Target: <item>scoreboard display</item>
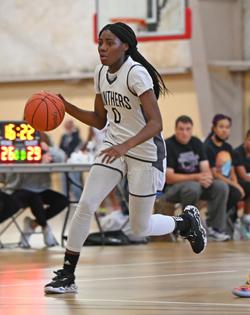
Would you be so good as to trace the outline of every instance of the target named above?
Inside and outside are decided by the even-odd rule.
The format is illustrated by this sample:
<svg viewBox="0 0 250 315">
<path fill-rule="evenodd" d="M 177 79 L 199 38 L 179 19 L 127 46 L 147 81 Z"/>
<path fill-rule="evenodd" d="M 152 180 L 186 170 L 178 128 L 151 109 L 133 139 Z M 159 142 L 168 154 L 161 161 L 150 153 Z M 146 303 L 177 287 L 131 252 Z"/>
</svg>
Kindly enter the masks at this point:
<svg viewBox="0 0 250 315">
<path fill-rule="evenodd" d="M 42 150 L 40 144 L 40 133 L 25 121 L 0 121 L 0 163 L 40 163 L 42 158 Z"/>
</svg>

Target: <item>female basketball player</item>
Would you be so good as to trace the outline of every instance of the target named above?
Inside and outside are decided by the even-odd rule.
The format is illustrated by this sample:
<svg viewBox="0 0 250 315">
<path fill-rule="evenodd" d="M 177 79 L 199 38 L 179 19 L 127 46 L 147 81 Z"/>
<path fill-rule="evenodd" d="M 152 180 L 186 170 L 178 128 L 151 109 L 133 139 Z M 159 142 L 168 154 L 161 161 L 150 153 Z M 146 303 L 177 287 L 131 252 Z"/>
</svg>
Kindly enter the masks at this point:
<svg viewBox="0 0 250 315">
<path fill-rule="evenodd" d="M 130 223 L 135 234 L 143 236 L 168 234 L 177 229 L 182 236 L 188 239 L 195 253 L 199 253 L 206 247 L 206 233 L 200 222 L 199 212 L 194 206 L 187 206 L 180 217 L 165 216 L 151 213 L 154 203 L 157 190 L 161 190 L 165 181 L 164 171 L 166 166 L 164 141 L 161 136 L 162 120 L 157 101 L 158 96 L 167 90 L 160 75 L 155 69 L 137 50 L 137 40 L 133 31 L 128 25 L 121 23 L 107 24 L 100 32 L 98 49 L 102 65 L 97 67 L 94 80 L 96 93 L 94 111 L 87 111 L 80 109 L 63 99 L 65 106 L 66 112 L 89 126 L 102 129 L 108 120 L 109 124 L 104 142 L 99 155 L 96 159 L 89 174 L 88 179 L 70 226 L 63 268 L 55 272 L 56 276 L 45 287 L 45 293 L 59 293 L 76 292 L 75 278 L 74 273 L 82 246 L 88 235 L 92 216 L 102 201 L 119 182 L 125 174 L 127 175 L 130 195 L 129 200 Z"/>
</svg>

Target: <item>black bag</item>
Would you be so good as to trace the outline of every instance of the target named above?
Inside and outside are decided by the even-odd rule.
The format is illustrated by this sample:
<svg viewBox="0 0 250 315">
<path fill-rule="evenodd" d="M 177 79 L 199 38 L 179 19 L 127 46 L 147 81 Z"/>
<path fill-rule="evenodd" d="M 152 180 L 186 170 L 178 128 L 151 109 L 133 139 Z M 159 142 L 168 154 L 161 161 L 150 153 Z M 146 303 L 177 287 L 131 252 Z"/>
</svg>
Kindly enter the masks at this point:
<svg viewBox="0 0 250 315">
<path fill-rule="evenodd" d="M 122 245 L 127 245 L 131 244 L 131 243 L 128 237 L 124 234 L 122 230 L 116 230 L 112 231 L 106 231 L 93 233 L 89 234 L 84 244 L 84 246 L 88 246 L 107 245 L 113 246 Z"/>
</svg>

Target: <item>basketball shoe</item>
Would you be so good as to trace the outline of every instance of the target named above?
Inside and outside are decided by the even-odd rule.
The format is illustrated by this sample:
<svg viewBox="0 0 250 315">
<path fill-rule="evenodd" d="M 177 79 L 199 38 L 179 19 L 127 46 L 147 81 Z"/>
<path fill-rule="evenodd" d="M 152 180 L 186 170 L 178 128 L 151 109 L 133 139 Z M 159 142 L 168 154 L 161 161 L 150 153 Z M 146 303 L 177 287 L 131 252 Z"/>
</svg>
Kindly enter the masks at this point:
<svg viewBox="0 0 250 315">
<path fill-rule="evenodd" d="M 46 284 L 44 288 L 44 292 L 47 294 L 54 294 L 73 293 L 77 293 L 77 287 L 75 284 L 75 275 L 63 269 L 61 269 L 53 272 L 57 275 L 52 279 L 51 283 Z"/>
<path fill-rule="evenodd" d="M 197 254 L 202 252 L 206 247 L 207 243 L 207 237 L 205 228 L 202 226 L 199 211 L 196 207 L 192 205 L 187 205 L 183 211 L 183 214 L 179 216 L 184 220 L 189 220 L 190 226 L 190 228 L 186 231 L 180 231 L 180 235 L 188 240 L 191 246 L 193 251 Z"/>
<path fill-rule="evenodd" d="M 250 299 L 250 275 L 248 275 L 248 277 L 247 281 L 245 285 L 242 285 L 233 289 L 232 293 L 237 296 L 240 297 L 249 297 Z"/>
</svg>

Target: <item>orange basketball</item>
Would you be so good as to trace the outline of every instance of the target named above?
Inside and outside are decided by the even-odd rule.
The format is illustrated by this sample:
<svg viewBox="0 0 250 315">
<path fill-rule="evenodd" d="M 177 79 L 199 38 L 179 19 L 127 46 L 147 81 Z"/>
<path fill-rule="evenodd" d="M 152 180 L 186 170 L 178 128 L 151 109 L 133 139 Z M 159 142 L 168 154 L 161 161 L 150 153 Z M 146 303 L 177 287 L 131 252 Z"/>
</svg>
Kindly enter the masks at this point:
<svg viewBox="0 0 250 315">
<path fill-rule="evenodd" d="M 25 106 L 24 113 L 24 119 L 32 126 L 37 130 L 42 131 L 49 131 L 54 129 L 60 125 L 64 118 L 65 113 L 65 109 L 64 104 L 60 97 L 55 94 L 51 92 L 44 91 L 40 91 L 40 92 L 33 94 L 28 100 Z"/>
</svg>

